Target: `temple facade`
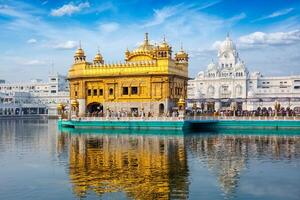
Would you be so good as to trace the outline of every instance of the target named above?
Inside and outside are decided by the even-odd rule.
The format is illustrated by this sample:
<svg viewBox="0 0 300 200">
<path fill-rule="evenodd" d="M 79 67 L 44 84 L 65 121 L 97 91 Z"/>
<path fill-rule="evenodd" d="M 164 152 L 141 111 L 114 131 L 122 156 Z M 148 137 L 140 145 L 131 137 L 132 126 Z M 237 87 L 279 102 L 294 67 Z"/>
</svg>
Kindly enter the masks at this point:
<svg viewBox="0 0 300 200">
<path fill-rule="evenodd" d="M 142 111 L 146 113 L 150 112 L 155 116 L 169 113 L 176 108 L 178 100 L 182 97 L 186 97 L 188 74 L 188 54 L 182 49 L 172 57 L 172 47 L 167 43 L 165 39 L 158 45 L 154 45 L 149 42 L 148 35 L 146 32 L 144 41 L 138 48 L 131 51 L 125 50 L 125 61 L 122 63 L 106 64 L 99 51 L 92 62 L 88 62 L 83 49 L 79 47 L 76 52 L 74 58 L 74 62 L 69 71 L 68 75 L 68 79 L 70 83 L 70 95 L 71 101 L 77 101 L 79 105 L 79 117 L 88 113 L 112 111 L 113 112 L 125 111 L 131 113 L 137 113 Z"/>
<path fill-rule="evenodd" d="M 264 76 L 259 72 L 249 72 L 244 61 L 241 60 L 235 44 L 229 36 L 220 44 L 218 51 L 218 59 L 216 62 L 212 61 L 207 67 L 206 71 L 200 71 L 194 79 L 189 80 L 188 85 L 188 106 L 200 108 L 203 110 L 212 111 L 230 110 L 233 104 L 236 104 L 238 110 L 255 110 L 261 108 L 274 109 L 275 102 L 279 102 L 282 108 L 288 108 L 296 110 L 300 110 L 300 75 L 271 77 Z"/>
</svg>

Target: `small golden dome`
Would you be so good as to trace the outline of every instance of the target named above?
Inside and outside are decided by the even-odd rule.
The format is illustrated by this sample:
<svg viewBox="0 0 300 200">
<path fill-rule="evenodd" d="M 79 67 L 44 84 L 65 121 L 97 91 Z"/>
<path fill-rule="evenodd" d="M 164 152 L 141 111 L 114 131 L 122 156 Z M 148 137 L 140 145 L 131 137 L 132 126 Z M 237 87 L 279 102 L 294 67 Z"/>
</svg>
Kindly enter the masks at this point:
<svg viewBox="0 0 300 200">
<path fill-rule="evenodd" d="M 59 110 L 62 110 L 63 108 L 63 104 L 61 103 L 60 102 L 57 106 L 58 111 Z"/>
<path fill-rule="evenodd" d="M 183 97 L 181 96 L 178 102 L 179 103 L 185 103 L 185 101 Z"/>
<path fill-rule="evenodd" d="M 83 57 L 85 54 L 82 48 L 81 47 L 77 49 L 75 53 L 75 56 L 78 57 Z"/>
<path fill-rule="evenodd" d="M 102 55 L 98 52 L 95 56 L 94 61 L 102 61 L 103 59 Z"/>
<path fill-rule="evenodd" d="M 169 49 L 170 47 L 168 43 L 167 44 L 166 40 L 164 36 L 163 41 L 159 46 L 159 48 L 164 49 Z"/>
<path fill-rule="evenodd" d="M 168 48 L 170 46 L 165 42 L 161 44 L 158 46 L 161 48 Z"/>
<path fill-rule="evenodd" d="M 73 100 L 71 104 L 73 107 L 78 107 L 79 103 L 77 100 Z"/>
<path fill-rule="evenodd" d="M 175 56 L 180 58 L 184 58 L 188 57 L 188 55 L 183 49 L 182 44 L 180 50 L 181 51 L 178 51 L 175 55 Z"/>
<path fill-rule="evenodd" d="M 182 50 L 181 50 L 175 54 L 178 56 L 185 55 L 186 53 Z"/>
</svg>

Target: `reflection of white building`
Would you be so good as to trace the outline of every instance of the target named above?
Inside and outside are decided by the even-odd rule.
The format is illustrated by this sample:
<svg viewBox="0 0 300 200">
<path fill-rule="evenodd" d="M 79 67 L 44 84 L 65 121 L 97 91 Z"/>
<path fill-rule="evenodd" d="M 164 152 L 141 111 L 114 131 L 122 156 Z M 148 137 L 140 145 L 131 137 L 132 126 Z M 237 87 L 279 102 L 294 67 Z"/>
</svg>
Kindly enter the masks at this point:
<svg viewBox="0 0 300 200">
<path fill-rule="evenodd" d="M 254 110 L 259 107 L 274 108 L 274 103 L 277 99 L 284 108 L 289 107 L 291 108 L 300 107 L 300 75 L 296 76 L 272 77 L 265 77 L 261 74 L 259 72 L 249 73 L 244 63 L 240 58 L 235 45 L 228 35 L 225 40 L 221 44 L 218 51 L 218 61 L 210 63 L 205 71 L 200 71 L 196 77 L 188 82 L 188 106 L 192 106 L 196 102 L 198 106 L 208 110 L 216 110 L 229 109 L 232 102 L 237 102 L 239 109 L 248 110 Z"/>
<path fill-rule="evenodd" d="M 47 83 L 42 81 L 43 80 L 36 79 L 26 83 L 6 83 L 3 81 L 0 85 L 0 93 L 5 94 L 2 100 L 2 104 L 6 104 L 5 107 L 13 107 L 17 105 L 19 107 L 23 107 L 27 104 L 44 105 L 47 109 L 47 113 L 50 115 L 56 115 L 57 103 L 69 103 L 69 89 L 68 82 L 65 77 L 58 74 L 49 74 Z M 17 104 L 12 106 L 7 104 Z"/>
</svg>

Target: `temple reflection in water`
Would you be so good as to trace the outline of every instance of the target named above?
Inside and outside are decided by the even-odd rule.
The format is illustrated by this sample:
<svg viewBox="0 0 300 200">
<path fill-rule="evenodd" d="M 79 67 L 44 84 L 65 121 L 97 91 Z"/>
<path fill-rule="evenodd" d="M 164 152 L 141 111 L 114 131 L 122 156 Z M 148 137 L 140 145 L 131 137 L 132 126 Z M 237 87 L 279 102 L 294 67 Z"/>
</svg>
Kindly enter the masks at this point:
<svg viewBox="0 0 300 200">
<path fill-rule="evenodd" d="M 190 136 L 186 138 L 186 146 L 191 152 L 193 156 L 198 157 L 201 161 L 207 165 L 208 169 L 216 175 L 218 183 L 225 195 L 230 197 L 236 193 L 237 188 L 241 173 L 248 168 L 247 164 L 250 159 L 258 159 L 265 156 L 275 160 L 289 160 L 296 156 L 296 157 L 300 158 L 299 152 L 297 153 L 294 149 L 300 149 L 300 136 L 288 136 L 290 137 L 274 135 L 232 135 L 218 135 L 202 137 L 196 136 Z"/>
<path fill-rule="evenodd" d="M 62 133 L 58 139 L 58 150 L 63 151 L 69 143 L 69 169 L 70 179 L 73 185 L 73 190 L 76 195 L 80 197 L 86 197 L 90 192 L 94 192 L 100 196 L 106 193 L 117 192 L 125 192 L 128 198 L 139 199 L 187 199 L 189 196 L 189 186 L 190 182 L 188 160 L 188 154 L 200 161 L 199 165 L 204 165 L 216 178 L 219 187 L 227 197 L 234 196 L 239 185 L 240 174 L 247 170 L 249 160 L 264 157 L 270 157 L 275 160 L 289 160 L 294 158 L 299 159 L 300 140 L 300 136 L 287 136 L 266 135 L 262 136 L 256 135 L 193 135 L 169 136 L 147 135 L 110 134 L 78 134 Z"/>
<path fill-rule="evenodd" d="M 188 171 L 186 153 L 184 147 L 184 137 L 172 136 L 165 137 L 161 136 L 143 136 L 115 135 L 73 135 L 70 137 L 69 160 L 69 172 L 74 191 L 79 197 L 84 197 L 89 190 L 101 196 L 105 193 L 124 191 L 129 198 L 140 199 L 188 199 Z M 59 138 L 64 147 L 65 139 Z"/>
</svg>

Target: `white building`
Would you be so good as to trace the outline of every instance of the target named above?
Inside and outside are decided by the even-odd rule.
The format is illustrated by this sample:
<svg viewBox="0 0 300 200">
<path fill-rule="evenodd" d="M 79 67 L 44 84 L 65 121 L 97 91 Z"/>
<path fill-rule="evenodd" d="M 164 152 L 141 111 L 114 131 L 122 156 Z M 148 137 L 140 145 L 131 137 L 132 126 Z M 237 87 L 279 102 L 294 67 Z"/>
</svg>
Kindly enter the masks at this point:
<svg viewBox="0 0 300 200">
<path fill-rule="evenodd" d="M 29 104 L 45 105 L 47 108 L 47 113 L 50 115 L 56 115 L 57 111 L 57 104 L 62 103 L 69 104 L 69 86 L 66 77 L 58 74 L 49 74 L 47 83 L 39 79 L 32 80 L 26 83 L 0 83 L 0 93 L 6 94 L 5 100 L 7 105 L 9 101 L 12 104 L 18 104 L 20 105 L 25 104 Z"/>
<path fill-rule="evenodd" d="M 229 110 L 232 102 L 236 102 L 239 110 L 255 110 L 258 108 L 274 108 L 275 101 L 278 101 L 283 108 L 299 109 L 300 105 L 300 75 L 294 76 L 270 77 L 265 77 L 259 72 L 250 73 L 246 67 L 245 63 L 240 58 L 235 45 L 228 35 L 225 40 L 220 44 L 218 52 L 218 61 L 210 63 L 205 71 L 200 71 L 196 77 L 188 82 L 188 106 L 191 107 L 195 104 L 202 109 L 212 111 Z"/>
</svg>

